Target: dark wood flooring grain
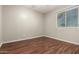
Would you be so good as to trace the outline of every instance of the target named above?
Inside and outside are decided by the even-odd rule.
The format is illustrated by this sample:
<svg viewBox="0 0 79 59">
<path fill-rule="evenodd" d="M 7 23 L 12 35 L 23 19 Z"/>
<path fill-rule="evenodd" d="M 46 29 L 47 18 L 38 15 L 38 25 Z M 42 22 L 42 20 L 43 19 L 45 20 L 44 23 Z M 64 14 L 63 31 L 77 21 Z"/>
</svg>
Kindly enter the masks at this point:
<svg viewBox="0 0 79 59">
<path fill-rule="evenodd" d="M 50 38 L 46 37 L 38 37 L 40 38 L 35 38 L 31 40 L 26 40 L 15 42 L 4 44 L 2 46 L 0 50 L 0 53 L 13 54 L 79 54 L 79 45 L 75 45 L 70 43 L 65 42 Z"/>
</svg>

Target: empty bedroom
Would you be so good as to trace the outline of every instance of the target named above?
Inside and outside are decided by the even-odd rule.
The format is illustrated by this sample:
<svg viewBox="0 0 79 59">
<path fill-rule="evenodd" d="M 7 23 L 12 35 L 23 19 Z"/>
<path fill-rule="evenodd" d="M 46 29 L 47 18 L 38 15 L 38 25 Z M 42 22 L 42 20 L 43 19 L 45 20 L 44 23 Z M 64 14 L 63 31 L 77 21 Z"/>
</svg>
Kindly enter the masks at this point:
<svg viewBox="0 0 79 59">
<path fill-rule="evenodd" d="M 0 5 L 0 54 L 79 54 L 79 6 L 77 5 Z"/>
</svg>

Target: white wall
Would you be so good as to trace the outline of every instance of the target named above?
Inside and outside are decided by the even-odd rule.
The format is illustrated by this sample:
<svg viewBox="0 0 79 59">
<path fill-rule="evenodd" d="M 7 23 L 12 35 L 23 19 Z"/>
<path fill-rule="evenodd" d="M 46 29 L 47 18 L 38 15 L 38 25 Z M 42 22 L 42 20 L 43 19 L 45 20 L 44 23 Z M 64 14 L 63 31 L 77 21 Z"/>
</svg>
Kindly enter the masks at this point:
<svg viewBox="0 0 79 59">
<path fill-rule="evenodd" d="M 39 13 L 34 11 L 21 6 L 4 6 L 2 7 L 3 15 L 2 13 L 3 19 L 2 23 L 3 27 L 2 25 L 3 29 L 3 41 L 4 43 L 8 42 L 17 41 L 24 38 L 28 39 L 34 37 L 42 36 L 43 35 L 42 31 L 43 33 L 43 25 L 42 27 L 43 23 L 43 15 Z"/>
<path fill-rule="evenodd" d="M 70 6 L 64 6 L 60 8 L 59 8 L 56 10 L 49 12 L 51 13 L 46 14 L 45 19 L 46 19 L 45 26 L 46 24 L 45 29 L 46 27 L 45 33 L 46 31 L 45 35 L 51 37 L 60 39 L 60 40 L 74 42 L 79 43 L 79 28 L 58 28 L 56 22 L 56 12 L 59 10 L 63 10 L 68 7 L 72 7 Z"/>
<path fill-rule="evenodd" d="M 2 21 L 2 16 L 1 18 L 2 12 L 2 6 L 0 6 L 0 47 L 2 43 L 2 23 L 1 25 Z"/>
</svg>

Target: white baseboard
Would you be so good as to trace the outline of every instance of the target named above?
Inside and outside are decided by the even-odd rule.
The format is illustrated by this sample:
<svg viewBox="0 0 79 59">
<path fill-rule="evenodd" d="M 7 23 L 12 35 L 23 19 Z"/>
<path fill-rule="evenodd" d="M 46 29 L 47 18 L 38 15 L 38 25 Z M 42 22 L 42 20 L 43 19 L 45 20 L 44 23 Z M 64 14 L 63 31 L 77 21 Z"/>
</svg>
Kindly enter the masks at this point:
<svg viewBox="0 0 79 59">
<path fill-rule="evenodd" d="M 77 45 L 79 45 L 79 43 L 66 40 L 65 40 L 58 38 L 49 36 L 45 36 L 51 38 L 62 41 L 70 43 Z"/>
<path fill-rule="evenodd" d="M 38 36 L 26 38 L 19 39 L 11 41 L 5 42 L 3 42 L 3 44 L 8 43 L 19 41 L 32 39 L 32 38 L 36 38 L 46 36 L 44 37 L 54 38 L 54 39 L 66 42 L 74 44 L 79 45 L 79 43 L 66 40 L 65 40 L 58 38 L 49 36 L 41 35 L 43 36 Z M 2 44 L 2 42 L 0 45 L 1 48 Z"/>
<path fill-rule="evenodd" d="M 34 38 L 43 37 L 41 36 L 37 36 L 33 37 L 29 37 L 18 39 L 10 41 L 4 42 L 3 43 L 3 44 L 8 43 L 14 42 L 18 41 L 27 40 Z"/>
</svg>

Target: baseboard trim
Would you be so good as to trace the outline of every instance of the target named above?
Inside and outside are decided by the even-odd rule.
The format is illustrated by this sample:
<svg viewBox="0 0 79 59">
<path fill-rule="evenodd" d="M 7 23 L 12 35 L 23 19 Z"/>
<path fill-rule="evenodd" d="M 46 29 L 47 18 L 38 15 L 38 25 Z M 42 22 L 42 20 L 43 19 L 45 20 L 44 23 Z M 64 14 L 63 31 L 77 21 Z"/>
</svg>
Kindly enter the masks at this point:
<svg viewBox="0 0 79 59">
<path fill-rule="evenodd" d="M 33 37 L 25 38 L 20 39 L 11 41 L 0 43 L 0 48 L 2 45 L 3 44 L 14 42 L 25 40 L 33 39 L 33 38 L 46 37 L 51 38 L 62 41 L 70 43 L 77 45 L 79 45 L 79 43 L 75 42 L 70 42 L 72 41 L 65 40 L 58 38 L 50 36 L 46 36 L 42 35 L 44 36 L 37 36 Z"/>
<path fill-rule="evenodd" d="M 36 37 L 32 37 L 26 38 L 28 37 L 24 38 L 18 39 L 12 41 L 4 42 L 2 43 L 4 44 L 14 42 L 25 40 L 27 40 L 35 38 L 44 37 L 42 36 L 34 36 Z"/>
<path fill-rule="evenodd" d="M 67 41 L 69 40 L 65 40 L 58 38 L 49 36 L 45 36 L 49 38 L 54 38 L 54 39 L 66 42 L 71 43 L 77 45 L 79 45 L 79 43 L 75 42 Z"/>
</svg>

